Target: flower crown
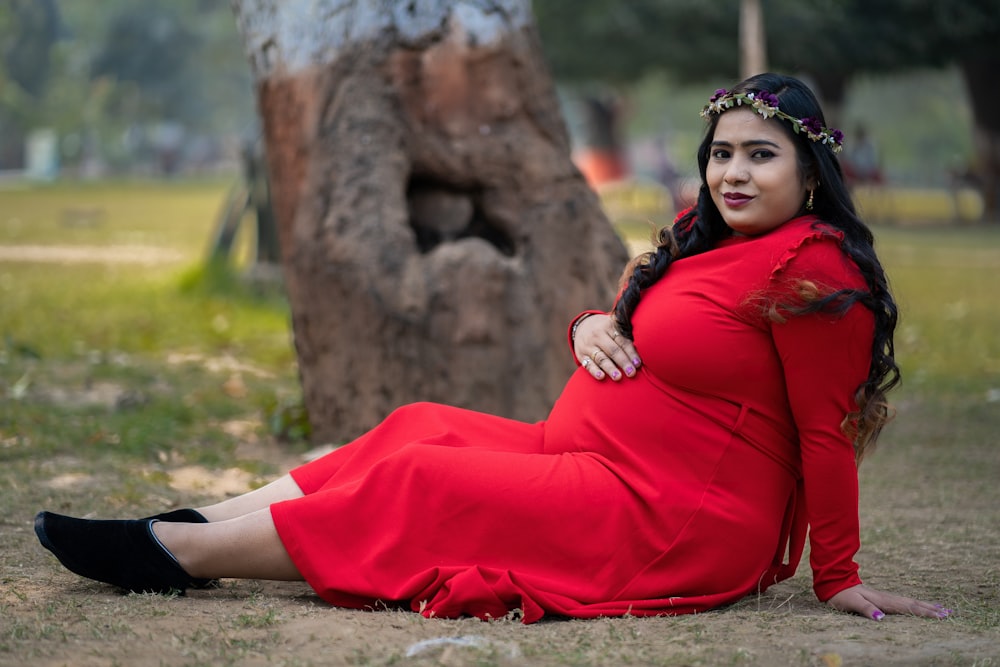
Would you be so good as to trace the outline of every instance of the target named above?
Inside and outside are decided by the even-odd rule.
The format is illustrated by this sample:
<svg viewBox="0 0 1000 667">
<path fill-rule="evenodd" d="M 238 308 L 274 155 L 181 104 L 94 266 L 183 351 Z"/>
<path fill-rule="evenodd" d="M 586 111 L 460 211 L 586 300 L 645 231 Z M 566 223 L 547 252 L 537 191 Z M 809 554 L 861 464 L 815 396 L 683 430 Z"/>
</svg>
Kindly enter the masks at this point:
<svg viewBox="0 0 1000 667">
<path fill-rule="evenodd" d="M 824 127 L 818 119 L 812 117 L 796 118 L 780 110 L 778 98 L 772 93 L 764 91 L 741 93 L 718 89 L 701 112 L 702 117 L 707 118 L 713 114 L 719 114 L 735 106 L 746 105 L 765 118 L 777 117 L 790 122 L 795 133 L 805 132 L 810 140 L 829 146 L 834 153 L 839 153 L 843 146 L 843 133 L 838 129 Z"/>
</svg>

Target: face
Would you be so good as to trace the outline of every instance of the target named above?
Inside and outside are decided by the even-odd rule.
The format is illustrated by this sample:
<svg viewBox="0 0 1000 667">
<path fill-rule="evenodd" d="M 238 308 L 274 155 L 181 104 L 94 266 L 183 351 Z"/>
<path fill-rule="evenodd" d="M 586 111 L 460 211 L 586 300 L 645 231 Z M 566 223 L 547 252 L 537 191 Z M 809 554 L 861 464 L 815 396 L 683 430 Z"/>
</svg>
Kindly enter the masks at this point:
<svg viewBox="0 0 1000 667">
<path fill-rule="evenodd" d="M 756 235 L 771 231 L 798 214 L 803 207 L 810 185 L 800 171 L 795 145 L 779 125 L 780 120 L 765 119 L 751 109 L 733 109 L 723 113 L 719 118 L 711 145 L 706 177 L 712 198 L 727 225 L 739 234 Z"/>
</svg>

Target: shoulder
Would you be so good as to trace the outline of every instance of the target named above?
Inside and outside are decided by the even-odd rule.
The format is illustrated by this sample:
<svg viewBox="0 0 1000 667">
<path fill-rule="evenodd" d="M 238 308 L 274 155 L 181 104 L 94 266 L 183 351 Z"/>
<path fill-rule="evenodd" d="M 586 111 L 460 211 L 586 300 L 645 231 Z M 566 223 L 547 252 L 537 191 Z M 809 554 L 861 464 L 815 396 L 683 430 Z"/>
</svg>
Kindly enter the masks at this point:
<svg viewBox="0 0 1000 667">
<path fill-rule="evenodd" d="M 767 234 L 776 244 L 796 247 L 819 241 L 824 242 L 831 242 L 838 246 L 843 240 L 844 236 L 843 232 L 832 225 L 823 221 L 815 216 L 807 215 L 792 219 Z"/>
<path fill-rule="evenodd" d="M 779 281 L 803 279 L 822 282 L 834 288 L 863 286 L 864 282 L 859 269 L 842 247 L 844 235 L 840 230 L 812 216 L 805 216 L 789 221 L 773 232 L 772 247 L 774 263 L 771 268 L 770 277 Z"/>
</svg>

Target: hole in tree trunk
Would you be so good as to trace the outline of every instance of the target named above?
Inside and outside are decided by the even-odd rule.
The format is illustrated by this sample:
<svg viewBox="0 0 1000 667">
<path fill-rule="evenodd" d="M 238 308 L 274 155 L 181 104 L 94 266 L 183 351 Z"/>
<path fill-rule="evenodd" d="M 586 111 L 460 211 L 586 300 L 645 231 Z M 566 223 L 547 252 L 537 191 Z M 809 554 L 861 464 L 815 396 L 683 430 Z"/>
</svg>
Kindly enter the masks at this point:
<svg viewBox="0 0 1000 667">
<path fill-rule="evenodd" d="M 458 189 L 443 183 L 423 178 L 412 178 L 407 189 L 407 201 L 410 223 L 415 232 L 418 246 L 422 253 L 428 253 L 440 244 L 473 237 L 481 238 L 489 243 L 505 256 L 514 256 L 515 246 L 512 238 L 483 211 L 478 191 Z"/>
</svg>

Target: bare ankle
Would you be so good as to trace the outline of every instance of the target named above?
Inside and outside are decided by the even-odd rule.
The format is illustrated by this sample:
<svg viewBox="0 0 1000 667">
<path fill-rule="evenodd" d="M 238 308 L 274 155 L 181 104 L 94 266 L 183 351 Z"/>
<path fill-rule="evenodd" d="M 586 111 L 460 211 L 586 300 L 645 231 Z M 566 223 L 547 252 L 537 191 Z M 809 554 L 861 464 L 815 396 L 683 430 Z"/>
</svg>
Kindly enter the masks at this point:
<svg viewBox="0 0 1000 667">
<path fill-rule="evenodd" d="M 157 539 L 187 574 L 193 577 L 202 577 L 201 570 L 198 563 L 198 559 L 194 557 L 195 549 L 193 549 L 194 543 L 190 538 L 192 524 L 184 524 L 159 521 L 152 524 L 152 532 Z"/>
</svg>

